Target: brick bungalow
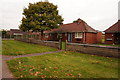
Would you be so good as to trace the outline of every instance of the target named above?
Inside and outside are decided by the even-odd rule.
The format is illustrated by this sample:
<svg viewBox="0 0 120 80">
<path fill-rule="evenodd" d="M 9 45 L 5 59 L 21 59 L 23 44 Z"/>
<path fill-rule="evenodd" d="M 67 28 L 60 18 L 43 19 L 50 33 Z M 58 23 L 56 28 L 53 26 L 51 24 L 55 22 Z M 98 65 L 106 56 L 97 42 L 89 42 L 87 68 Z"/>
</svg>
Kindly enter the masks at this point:
<svg viewBox="0 0 120 80">
<path fill-rule="evenodd" d="M 120 44 L 120 20 L 117 21 L 119 22 L 117 22 L 103 32 L 105 32 L 105 44 Z"/>
<path fill-rule="evenodd" d="M 41 32 L 34 32 L 30 31 L 28 33 L 27 31 L 27 35 L 29 36 L 29 38 L 33 39 L 31 38 L 36 39 L 40 39 Z"/>
<path fill-rule="evenodd" d="M 18 29 L 10 29 L 10 34 L 13 35 L 22 35 L 26 33 Z"/>
<path fill-rule="evenodd" d="M 26 34 L 26 33 L 18 29 L 9 29 L 11 30 L 7 32 L 9 33 L 6 34 L 8 34 L 12 37 L 19 37 L 25 34 Z"/>
<path fill-rule="evenodd" d="M 61 26 L 57 29 L 53 29 L 49 31 L 45 31 L 44 34 L 44 40 L 58 40 L 59 36 L 62 36 L 62 41 L 63 41 L 67 40 L 68 42 L 77 43 L 86 43 L 88 44 L 99 43 L 97 42 L 101 43 L 102 33 L 97 31 L 91 27 L 84 21 L 80 19 L 77 20 L 72 23 L 60 25 Z"/>
</svg>

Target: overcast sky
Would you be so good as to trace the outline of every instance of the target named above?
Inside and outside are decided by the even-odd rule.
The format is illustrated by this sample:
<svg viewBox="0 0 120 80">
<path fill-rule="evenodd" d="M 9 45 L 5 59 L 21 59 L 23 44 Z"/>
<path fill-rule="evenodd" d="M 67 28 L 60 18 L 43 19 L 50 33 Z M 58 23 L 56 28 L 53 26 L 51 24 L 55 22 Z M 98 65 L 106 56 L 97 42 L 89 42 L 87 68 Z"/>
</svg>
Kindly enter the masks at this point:
<svg viewBox="0 0 120 80">
<path fill-rule="evenodd" d="M 54 4 L 58 6 L 59 13 L 64 19 L 64 24 L 70 23 L 79 18 L 80 18 L 86 22 L 93 28 L 97 30 L 103 31 L 112 25 L 117 22 L 118 18 L 118 1 L 120 0 L 49 0 L 49 2 Z M 28 6 L 29 3 L 32 3 L 42 1 L 40 0 L 0 0 L 0 29 L 18 29 L 18 27 L 22 18 L 23 9 Z M 41 0 L 43 1 L 45 0 Z"/>
</svg>

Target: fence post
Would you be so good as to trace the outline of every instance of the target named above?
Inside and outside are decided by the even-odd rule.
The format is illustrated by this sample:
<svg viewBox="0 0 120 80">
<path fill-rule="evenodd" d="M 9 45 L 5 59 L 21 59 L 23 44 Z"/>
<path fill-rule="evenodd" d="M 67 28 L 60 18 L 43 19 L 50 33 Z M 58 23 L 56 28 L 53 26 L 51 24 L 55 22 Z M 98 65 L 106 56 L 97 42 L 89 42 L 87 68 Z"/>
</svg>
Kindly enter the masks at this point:
<svg viewBox="0 0 120 80">
<path fill-rule="evenodd" d="M 10 35 L 10 40 L 11 38 L 11 33 Z"/>
<path fill-rule="evenodd" d="M 59 44 L 59 48 L 61 51 L 62 47 L 62 39 L 60 37 Z"/>
<path fill-rule="evenodd" d="M 67 46 L 67 40 L 65 40 L 65 51 L 68 49 L 66 48 Z"/>
</svg>

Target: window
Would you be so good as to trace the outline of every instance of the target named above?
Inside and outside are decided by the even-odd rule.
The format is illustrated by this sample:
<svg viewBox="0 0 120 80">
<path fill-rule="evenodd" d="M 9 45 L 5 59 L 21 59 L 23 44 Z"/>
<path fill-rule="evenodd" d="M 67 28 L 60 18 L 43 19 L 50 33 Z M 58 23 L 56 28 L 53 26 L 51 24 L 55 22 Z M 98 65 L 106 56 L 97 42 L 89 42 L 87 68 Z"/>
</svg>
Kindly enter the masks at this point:
<svg viewBox="0 0 120 80">
<path fill-rule="evenodd" d="M 48 38 L 49 35 L 47 34 L 45 34 L 45 38 Z"/>
<path fill-rule="evenodd" d="M 114 36 L 113 33 L 112 36 Z"/>
<path fill-rule="evenodd" d="M 58 38 L 62 37 L 62 34 L 58 33 L 57 35 L 57 39 Z"/>
<path fill-rule="evenodd" d="M 106 40 L 108 41 L 112 41 L 112 38 L 107 38 Z"/>
<path fill-rule="evenodd" d="M 76 32 L 75 34 L 75 38 L 82 38 L 82 33 L 80 32 Z"/>
<path fill-rule="evenodd" d="M 76 23 L 79 24 L 80 24 L 80 22 Z"/>
<path fill-rule="evenodd" d="M 49 35 L 52 36 L 51 32 Z"/>
</svg>

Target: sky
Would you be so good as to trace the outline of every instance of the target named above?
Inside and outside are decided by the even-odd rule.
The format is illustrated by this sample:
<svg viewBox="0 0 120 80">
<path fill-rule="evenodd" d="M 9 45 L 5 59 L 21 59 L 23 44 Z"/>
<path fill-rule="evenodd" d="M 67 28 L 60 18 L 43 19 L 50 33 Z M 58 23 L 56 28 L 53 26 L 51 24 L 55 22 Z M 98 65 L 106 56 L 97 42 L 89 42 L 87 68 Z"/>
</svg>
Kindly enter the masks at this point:
<svg viewBox="0 0 120 80">
<path fill-rule="evenodd" d="M 71 23 L 79 18 L 85 21 L 88 25 L 97 30 L 103 31 L 105 30 L 117 22 L 118 18 L 118 4 L 119 0 L 47 0 L 51 3 L 58 6 L 59 14 L 60 15 L 62 16 L 64 20 L 63 24 Z M 41 1 L 41 0 L 0 0 L 0 29 L 5 29 L 9 30 L 10 29 L 18 29 L 18 27 L 21 23 L 21 20 L 23 16 L 23 9 L 28 6 L 29 3 L 33 3 Z M 42 0 L 43 1 L 45 0 Z M 120 20 L 120 17 L 119 18 Z"/>
</svg>

